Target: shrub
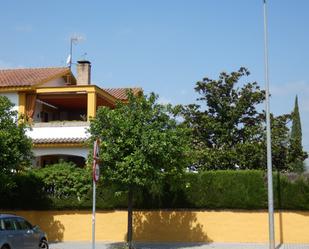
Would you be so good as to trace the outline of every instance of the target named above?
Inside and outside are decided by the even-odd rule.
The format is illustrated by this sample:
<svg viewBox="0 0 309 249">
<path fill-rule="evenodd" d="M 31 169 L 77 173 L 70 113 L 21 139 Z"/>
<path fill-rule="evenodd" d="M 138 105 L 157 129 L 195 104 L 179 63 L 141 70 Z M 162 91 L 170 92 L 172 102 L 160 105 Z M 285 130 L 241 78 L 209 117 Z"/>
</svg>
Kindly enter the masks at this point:
<svg viewBox="0 0 309 249">
<path fill-rule="evenodd" d="M 45 192 L 49 197 L 58 199 L 75 198 L 79 201 L 84 197 L 91 187 L 91 173 L 86 169 L 76 167 L 73 163 L 62 161 L 56 164 L 50 165 L 44 168 L 33 170 L 33 173 L 42 180 L 44 184 L 43 188 Z"/>
<path fill-rule="evenodd" d="M 276 174 L 274 178 L 274 194 L 275 204 L 276 208 L 281 209 L 307 210 L 309 210 L 309 179 L 308 175 L 304 174 L 286 173 L 288 174 Z"/>
<path fill-rule="evenodd" d="M 99 181 L 97 185 L 96 192 L 96 207 L 99 209 L 109 209 L 122 208 L 126 208 L 128 203 L 127 196 L 127 191 L 123 190 L 124 191 L 119 191 L 119 189 L 116 185 L 112 184 L 107 184 Z M 92 199 L 93 195 L 92 188 L 91 189 L 88 193 L 83 203 L 83 208 L 91 208 L 92 206 Z"/>
<path fill-rule="evenodd" d="M 194 208 L 207 209 L 267 209 L 267 184 L 265 172 L 261 171 L 240 170 L 236 171 L 223 170 L 225 171 L 209 171 L 198 173 L 187 173 L 179 184 L 165 182 L 160 195 L 154 195 L 146 188 L 135 192 L 134 207 L 138 209 Z M 89 169 L 76 168 L 72 163 L 61 163 L 49 166 L 45 168 L 32 170 L 26 172 L 7 175 L 0 173 L 0 209 L 92 209 L 92 181 Z M 309 210 L 309 175 L 274 173 L 274 194 L 275 208 L 292 210 Z M 101 180 L 97 183 L 96 200 L 96 209 L 114 209 L 127 207 L 127 190 L 120 191 L 118 186 L 106 183 Z"/>
<path fill-rule="evenodd" d="M 1 183 L 4 179 L 5 184 L 1 184 L 1 191 L 0 206 L 3 209 L 7 209 L 11 208 L 16 209 L 43 209 L 48 208 L 49 204 L 48 198 L 43 190 L 43 183 L 40 178 L 33 174 L 29 172 L 25 173 L 22 173 L 6 175 L 0 175 Z"/>
<path fill-rule="evenodd" d="M 189 203 L 191 203 L 193 207 L 200 208 L 229 208 L 252 209 L 256 209 L 265 208 L 267 205 L 267 192 L 263 177 L 264 173 L 261 171 L 248 171 L 250 170 L 232 171 L 226 170 L 224 171 L 206 171 L 199 174 L 192 173 L 187 175 L 187 180 L 185 188 L 185 195 L 188 199 Z"/>
</svg>

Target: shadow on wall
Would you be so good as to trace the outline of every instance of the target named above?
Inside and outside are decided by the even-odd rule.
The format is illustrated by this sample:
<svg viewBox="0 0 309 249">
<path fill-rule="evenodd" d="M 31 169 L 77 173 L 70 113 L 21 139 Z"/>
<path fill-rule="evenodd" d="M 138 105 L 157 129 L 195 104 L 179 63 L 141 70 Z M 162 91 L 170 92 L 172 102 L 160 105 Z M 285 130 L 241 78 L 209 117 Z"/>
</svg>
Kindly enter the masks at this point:
<svg viewBox="0 0 309 249">
<path fill-rule="evenodd" d="M 207 235 L 204 231 L 203 226 L 197 222 L 197 218 L 195 212 L 173 211 L 153 211 L 149 212 L 145 211 L 137 211 L 133 213 L 133 240 L 137 242 L 213 242 Z"/>
<path fill-rule="evenodd" d="M 55 215 L 51 212 L 42 212 L 39 211 L 35 212 L 30 212 L 32 213 L 27 212 L 25 216 L 33 225 L 38 225 L 43 231 L 47 233 L 48 239 L 49 241 L 54 242 L 59 242 L 63 241 L 64 234 L 65 228 L 63 224 L 58 220 L 55 219 Z"/>
</svg>

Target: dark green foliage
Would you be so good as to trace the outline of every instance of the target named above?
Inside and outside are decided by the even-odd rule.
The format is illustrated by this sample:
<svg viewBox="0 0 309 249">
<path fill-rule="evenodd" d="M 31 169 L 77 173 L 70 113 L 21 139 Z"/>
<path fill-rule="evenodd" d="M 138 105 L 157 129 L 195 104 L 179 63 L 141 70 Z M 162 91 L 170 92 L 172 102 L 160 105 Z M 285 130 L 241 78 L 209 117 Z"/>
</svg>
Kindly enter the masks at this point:
<svg viewBox="0 0 309 249">
<path fill-rule="evenodd" d="M 104 184 L 101 180 L 97 186 L 96 193 L 96 205 L 97 209 L 106 209 L 123 208 L 123 209 L 127 208 L 127 202 L 128 204 L 127 195 L 127 190 L 119 191 L 119 186 L 110 183 L 106 184 Z M 91 208 L 92 206 L 92 188 L 88 193 L 86 197 L 83 202 L 83 206 L 86 207 Z"/>
<path fill-rule="evenodd" d="M 7 173 L 21 169 L 25 166 L 29 166 L 31 162 L 32 154 L 31 150 L 32 146 L 31 140 L 25 134 L 27 128 L 25 122 L 17 122 L 17 112 L 12 110 L 13 105 L 6 96 L 0 96 L 0 172 Z"/>
<path fill-rule="evenodd" d="M 142 189 L 135 201 L 135 207 L 139 209 L 162 209 L 185 208 L 189 208 L 194 207 L 188 200 L 184 188 L 186 185 L 187 174 L 182 178 L 181 183 L 177 183 L 177 188 L 171 183 L 165 182 L 162 188 L 162 195 L 154 195 L 150 193 L 147 189 Z"/>
<path fill-rule="evenodd" d="M 12 192 L 13 197 L 15 201 L 13 205 L 15 207 L 19 207 L 23 209 L 39 209 L 43 208 L 48 207 L 49 201 L 43 189 L 44 184 L 39 177 L 31 173 L 22 173 L 15 175 L 16 187 Z"/>
<path fill-rule="evenodd" d="M 298 97 L 296 96 L 295 100 L 295 104 L 294 109 L 292 115 L 292 121 L 291 136 L 291 140 L 293 140 L 298 143 L 298 146 L 301 147 L 302 134 L 301 125 L 299 110 L 298 103 Z"/>
<path fill-rule="evenodd" d="M 308 157 L 307 153 L 303 151 L 302 142 L 302 136 L 301 123 L 298 104 L 298 98 L 296 95 L 294 109 L 292 115 L 292 124 L 290 142 L 289 156 L 289 160 L 291 171 L 298 172 L 303 172 L 304 170 L 305 165 L 304 164 L 304 160 Z"/>
<path fill-rule="evenodd" d="M 104 164 L 101 168 L 102 174 L 104 181 L 117 185 L 122 189 L 125 187 L 128 192 L 128 228 L 127 239 L 129 244 L 129 248 L 132 248 L 132 217 L 133 203 L 135 195 L 142 188 L 147 188 L 149 192 L 159 194 L 162 190 L 163 181 L 180 178 L 189 162 L 188 157 L 190 149 L 189 144 L 189 136 L 188 129 L 178 124 L 173 116 L 175 109 L 170 105 L 166 106 L 156 103 L 157 97 L 153 92 L 148 96 L 141 94 L 135 96 L 132 92 L 128 92 L 128 103 L 118 103 L 115 109 L 111 110 L 106 107 L 99 108 L 95 119 L 91 120 L 90 131 L 93 142 L 96 138 L 101 140 L 99 158 Z"/>
<path fill-rule="evenodd" d="M 218 80 L 214 80 L 206 78 L 196 84 L 195 90 L 199 93 L 201 97 L 197 99 L 202 105 L 193 104 L 186 106 L 183 111 L 185 122 L 193 131 L 193 145 L 196 152 L 196 166 L 202 170 L 233 169 L 254 169 L 263 168 L 264 164 L 261 155 L 263 149 L 261 142 L 263 135 L 263 115 L 257 111 L 256 106 L 264 101 L 265 96 L 265 92 L 260 89 L 256 82 L 248 83 L 244 84 L 241 88 L 237 86 L 238 81 L 243 77 L 249 75 L 249 71 L 245 68 L 241 68 L 236 72 L 229 74 L 224 72 L 220 74 Z"/>
<path fill-rule="evenodd" d="M 182 185 L 177 190 L 173 190 L 167 187 L 166 190 L 161 198 L 154 197 L 145 191 L 143 198 L 143 202 L 137 205 L 140 209 L 177 208 L 221 209 L 267 209 L 267 181 L 265 171 L 250 170 L 226 171 L 219 170 L 217 171 L 207 171 L 200 173 L 189 173 L 183 178 Z M 274 173 L 274 196 L 276 209 L 297 210 L 309 210 L 309 175 L 299 175 L 291 173 L 282 174 L 278 173 Z"/>
<path fill-rule="evenodd" d="M 272 160 L 273 168 L 277 170 L 282 172 L 285 171 L 290 171 L 290 168 L 288 162 L 289 135 L 289 129 L 287 126 L 291 119 L 291 115 L 288 114 L 282 115 L 275 117 L 271 114 L 271 127 L 272 149 Z M 267 162 L 266 161 L 266 132 L 264 138 L 263 161 Z"/>
<path fill-rule="evenodd" d="M 0 192 L 1 196 L 0 201 L 0 209 L 33 209 L 35 210 L 40 209 L 44 209 L 49 207 L 49 202 L 48 198 L 46 194 L 43 190 L 43 183 L 40 178 L 33 174 L 29 172 L 27 173 L 23 173 L 13 174 L 9 176 L 4 174 L 0 175 L 0 182 L 5 182 L 9 185 L 0 185 Z"/>
<path fill-rule="evenodd" d="M 88 193 L 91 188 L 91 173 L 89 170 L 76 167 L 73 163 L 64 161 L 57 164 L 50 165 L 46 167 L 41 169 L 33 170 L 34 174 L 43 181 L 44 185 L 44 190 L 48 195 L 49 197 L 57 199 L 75 198 L 79 201 Z"/>
<path fill-rule="evenodd" d="M 224 72 L 219 75 L 219 79 L 215 80 L 205 78 L 196 84 L 195 90 L 201 95 L 197 100 L 200 104 L 193 104 L 183 107 L 181 112 L 184 117 L 184 122 L 192 131 L 194 154 L 193 155 L 195 168 L 199 170 L 254 169 L 266 169 L 266 138 L 265 115 L 264 111 L 258 111 L 257 106 L 263 102 L 265 98 L 265 92 L 260 89 L 256 82 L 244 83 L 242 87 L 237 86 L 240 80 L 249 75 L 249 71 L 244 68 L 240 68 L 237 72 L 233 72 L 229 74 Z M 307 155 L 302 149 L 301 144 L 301 138 L 297 138 L 289 139 L 289 133 L 288 122 L 292 119 L 296 119 L 295 124 L 292 129 L 293 136 L 301 137 L 300 125 L 297 101 L 293 116 L 286 114 L 276 117 L 271 114 L 272 155 L 274 168 L 282 172 L 287 172 L 302 164 Z"/>
<path fill-rule="evenodd" d="M 240 170 L 238 171 L 209 171 L 198 174 L 188 174 L 188 180 L 186 184 L 185 196 L 191 207 L 213 209 L 267 209 L 267 179 L 264 171 L 254 171 Z M 292 173 L 275 173 L 273 177 L 274 181 L 274 197 L 276 209 L 297 210 L 309 210 L 309 175 L 300 175 Z"/>
<path fill-rule="evenodd" d="M 9 202 L 11 193 L 13 192 L 14 188 L 16 188 L 16 184 L 13 178 L 15 176 L 12 174 L 5 174 L 1 172 L 0 173 L 0 207 L 5 207 L 7 202 Z"/>
<path fill-rule="evenodd" d="M 95 119 L 91 121 L 90 130 L 93 140 L 99 137 L 101 141 L 100 150 L 100 158 L 103 163 L 101 169 L 104 181 L 112 182 L 127 190 L 129 186 L 135 188 L 146 187 L 154 192 L 159 192 L 162 181 L 167 178 L 179 177 L 183 173 L 188 161 L 187 155 L 189 150 L 188 134 L 188 130 L 177 124 L 176 120 L 172 117 L 173 109 L 171 106 L 166 106 L 156 103 L 157 96 L 151 93 L 149 97 L 144 95 L 134 96 L 131 92 L 128 92 L 128 104 L 119 103 L 116 108 L 112 110 L 105 107 L 99 108 Z"/>
<path fill-rule="evenodd" d="M 193 207 L 215 209 L 224 208 L 257 209 L 266 208 L 267 204 L 267 193 L 264 178 L 264 173 L 261 171 L 252 171 L 243 170 L 239 171 L 208 171 L 197 174 L 188 174 L 188 181 L 186 184 L 186 193 L 185 195 L 193 205 Z"/>
<path fill-rule="evenodd" d="M 309 174 L 303 174 L 301 175 L 293 173 L 280 174 L 280 173 L 274 176 L 275 204 L 276 208 L 281 209 L 307 210 L 309 210 Z"/>
<path fill-rule="evenodd" d="M 134 204 L 137 209 L 163 209 L 188 208 L 211 209 L 267 209 L 267 184 L 265 172 L 261 171 L 242 170 L 224 171 L 218 171 L 209 171 L 198 173 L 186 173 L 176 188 L 169 182 L 165 182 L 162 187 L 163 191 L 161 195 L 154 195 L 146 188 L 139 189 L 134 192 Z M 0 209 L 50 209 L 54 210 L 77 209 L 85 209 L 90 210 L 92 207 L 92 189 L 88 187 L 88 192 L 84 191 L 80 185 L 81 190 L 67 191 L 66 194 L 58 195 L 53 195 L 46 186 L 50 186 L 50 181 L 40 177 L 35 173 L 31 172 L 15 174 L 9 178 L 5 175 L 0 175 L 0 183 L 7 182 L 8 184 L 0 184 Z M 274 181 L 274 197 L 276 209 L 295 210 L 309 210 L 309 175 L 298 175 L 294 173 L 281 174 L 276 173 L 273 177 Z M 127 190 L 119 191 L 119 186 L 100 182 L 97 186 L 97 209 L 121 209 L 127 207 Z M 74 173 L 79 175 L 77 179 L 88 174 L 86 168 L 83 173 L 80 169 Z M 84 184 L 91 185 L 91 180 L 87 175 Z M 76 193 L 82 193 L 79 200 Z M 73 184 L 70 186 L 77 186 Z"/>
</svg>

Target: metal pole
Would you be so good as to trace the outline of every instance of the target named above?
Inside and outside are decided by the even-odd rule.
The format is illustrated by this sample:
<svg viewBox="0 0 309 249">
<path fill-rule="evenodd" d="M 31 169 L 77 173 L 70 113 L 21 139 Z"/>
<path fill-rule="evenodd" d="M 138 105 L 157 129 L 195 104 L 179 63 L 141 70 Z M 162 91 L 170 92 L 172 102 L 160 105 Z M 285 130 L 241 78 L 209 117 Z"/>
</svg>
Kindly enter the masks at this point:
<svg viewBox="0 0 309 249">
<path fill-rule="evenodd" d="M 272 168 L 272 161 L 271 138 L 271 133 L 270 116 L 269 93 L 269 81 L 268 58 L 268 32 L 267 15 L 266 0 L 264 0 L 264 55 L 265 71 L 266 105 L 266 124 L 267 146 L 267 167 L 268 189 L 268 205 L 269 227 L 269 249 L 275 249 L 274 226 L 274 217 L 273 196 L 273 191 Z"/>
<path fill-rule="evenodd" d="M 72 62 L 72 45 L 73 41 L 72 38 L 73 40 L 72 36 L 70 39 L 70 56 L 69 67 L 71 70 Z"/>
<path fill-rule="evenodd" d="M 95 220 L 96 204 L 96 183 L 94 179 L 93 182 L 93 204 L 92 221 L 92 249 L 95 249 Z"/>
</svg>

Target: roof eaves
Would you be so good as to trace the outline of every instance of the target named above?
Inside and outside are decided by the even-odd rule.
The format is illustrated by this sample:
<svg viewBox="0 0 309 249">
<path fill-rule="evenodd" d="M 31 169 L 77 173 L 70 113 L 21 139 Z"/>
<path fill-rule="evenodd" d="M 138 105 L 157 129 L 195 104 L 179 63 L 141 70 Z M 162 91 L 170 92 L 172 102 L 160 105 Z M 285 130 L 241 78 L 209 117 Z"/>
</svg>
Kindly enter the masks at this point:
<svg viewBox="0 0 309 249">
<path fill-rule="evenodd" d="M 111 103 L 115 105 L 118 99 L 114 96 L 103 89 L 96 85 L 91 85 L 94 86 L 98 93 L 99 94 L 104 97 L 108 97 L 107 98 L 106 100 Z"/>
<path fill-rule="evenodd" d="M 33 85 L 35 87 L 36 87 L 40 86 L 49 81 L 65 76 L 69 74 L 75 79 L 75 78 L 70 69 L 71 68 L 68 68 L 64 69 L 64 71 L 57 74 L 51 76 L 40 81 L 35 82 Z"/>
</svg>

